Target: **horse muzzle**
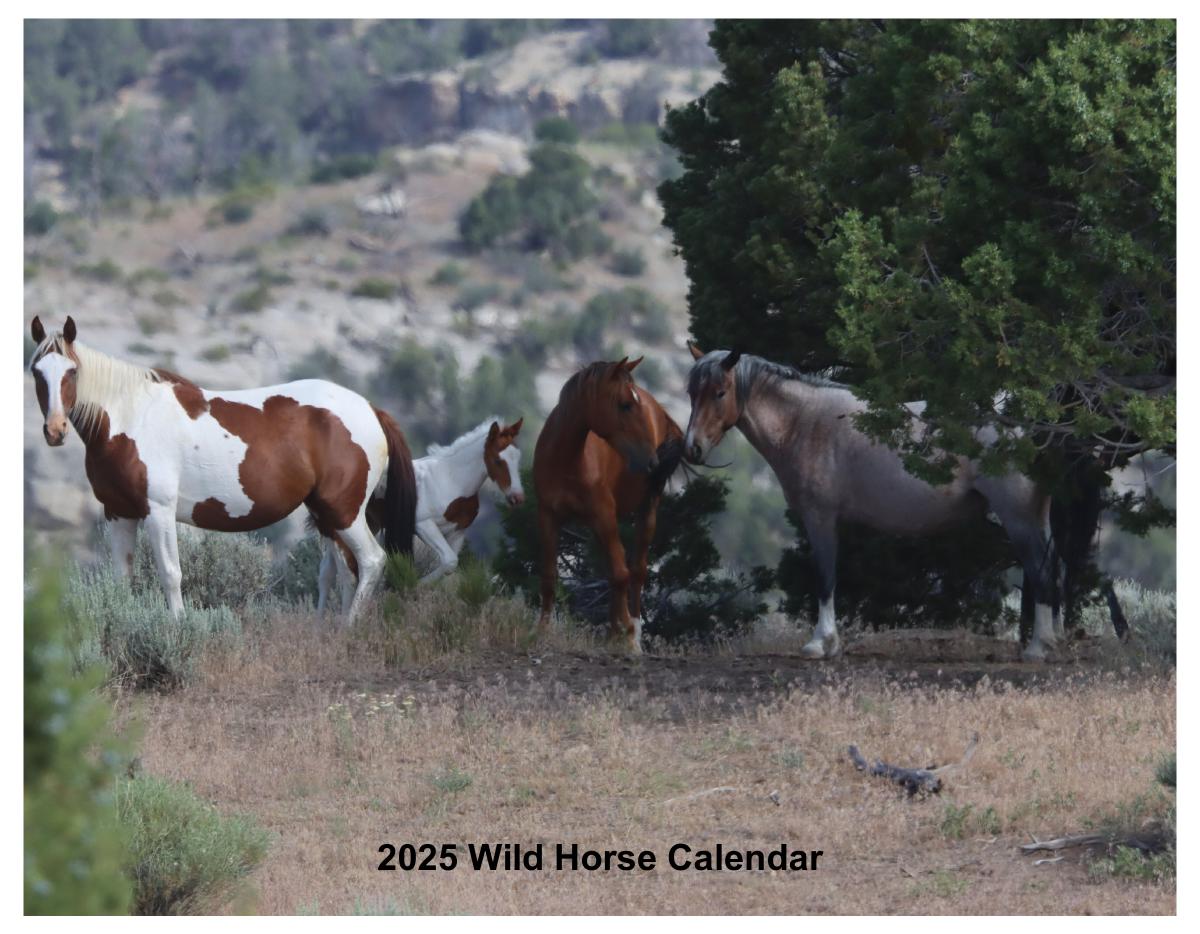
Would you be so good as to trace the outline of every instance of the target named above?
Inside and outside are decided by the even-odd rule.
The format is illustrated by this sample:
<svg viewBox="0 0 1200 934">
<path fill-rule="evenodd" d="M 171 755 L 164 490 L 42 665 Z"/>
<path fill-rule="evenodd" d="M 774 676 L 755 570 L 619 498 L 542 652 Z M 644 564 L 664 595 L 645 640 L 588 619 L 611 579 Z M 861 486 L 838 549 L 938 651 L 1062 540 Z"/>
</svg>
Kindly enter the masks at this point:
<svg viewBox="0 0 1200 934">
<path fill-rule="evenodd" d="M 48 424 L 44 424 L 43 429 L 44 437 L 48 445 L 53 447 L 62 446 L 65 441 L 67 433 L 65 426 L 61 427 L 52 427 Z"/>
<path fill-rule="evenodd" d="M 525 500 L 523 492 L 517 491 L 511 491 L 507 493 L 507 501 L 512 506 L 518 506 L 523 504 Z"/>
</svg>

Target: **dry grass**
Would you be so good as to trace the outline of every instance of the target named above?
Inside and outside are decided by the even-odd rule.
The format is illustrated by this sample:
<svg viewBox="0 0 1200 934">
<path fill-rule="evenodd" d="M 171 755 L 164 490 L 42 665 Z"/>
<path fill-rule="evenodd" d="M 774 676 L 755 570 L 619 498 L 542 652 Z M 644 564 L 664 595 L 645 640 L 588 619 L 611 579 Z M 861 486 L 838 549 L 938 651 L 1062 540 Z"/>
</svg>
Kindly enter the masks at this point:
<svg viewBox="0 0 1200 934">
<path fill-rule="evenodd" d="M 1093 877 L 1076 859 L 1036 868 L 1016 844 L 1079 830 L 1153 790 L 1156 764 L 1175 744 L 1175 676 L 1056 675 L 1040 685 L 1019 687 L 986 679 L 972 688 L 907 682 L 856 661 L 824 673 L 794 657 L 716 655 L 616 661 L 578 634 L 533 644 L 499 605 L 477 635 L 437 652 L 421 638 L 397 667 L 382 664 L 378 620 L 348 634 L 311 618 L 276 616 L 253 626 L 243 647 L 209 661 L 202 680 L 180 693 L 123 700 L 122 711 L 143 724 L 142 758 L 146 771 L 184 781 L 225 810 L 248 814 L 277 836 L 255 881 L 261 913 L 1172 913 L 1174 886 Z M 598 848 L 652 848 L 661 868 L 652 872 L 475 872 L 461 863 L 455 872 L 377 872 L 380 844 L 483 842 L 545 843 L 548 864 L 558 841 Z M 824 853 L 815 873 L 674 871 L 666 867 L 667 849 L 678 843 L 767 849 L 780 843 Z M 941 797 L 909 800 L 885 783 L 854 772 L 844 753 L 853 742 L 867 755 L 910 766 L 950 761 L 960 756 L 969 730 L 979 730 L 983 741 L 967 770 L 950 778 Z M 436 615 L 444 593 L 420 596 L 407 625 Z M 667 679 L 691 670 L 708 689 L 681 695 Z M 720 673 L 737 668 L 755 673 L 736 683 Z"/>
</svg>

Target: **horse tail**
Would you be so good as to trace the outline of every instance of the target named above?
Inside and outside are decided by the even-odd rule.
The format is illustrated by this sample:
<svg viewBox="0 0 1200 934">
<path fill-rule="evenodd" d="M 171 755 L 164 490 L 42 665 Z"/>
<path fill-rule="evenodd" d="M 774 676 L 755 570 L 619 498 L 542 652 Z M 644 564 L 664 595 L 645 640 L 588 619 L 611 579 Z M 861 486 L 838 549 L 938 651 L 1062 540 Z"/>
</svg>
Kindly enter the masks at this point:
<svg viewBox="0 0 1200 934">
<path fill-rule="evenodd" d="M 386 437 L 388 450 L 388 467 L 384 503 L 383 529 L 385 534 L 384 547 L 388 553 L 412 554 L 416 520 L 417 488 L 411 453 L 402 431 L 394 419 L 384 411 L 376 408 L 375 412 Z"/>
</svg>

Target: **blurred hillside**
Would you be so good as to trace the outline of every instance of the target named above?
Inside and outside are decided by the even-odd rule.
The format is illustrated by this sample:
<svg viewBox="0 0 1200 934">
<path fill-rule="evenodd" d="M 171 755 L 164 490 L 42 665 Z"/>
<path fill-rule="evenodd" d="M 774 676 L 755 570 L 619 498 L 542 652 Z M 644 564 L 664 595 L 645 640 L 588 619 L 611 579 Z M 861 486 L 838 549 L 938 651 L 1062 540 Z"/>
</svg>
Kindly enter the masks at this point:
<svg viewBox="0 0 1200 934">
<path fill-rule="evenodd" d="M 647 355 L 637 375 L 683 425 L 687 420 L 686 277 L 662 223 L 655 187 L 679 167 L 656 133 L 666 104 L 691 100 L 719 78 L 703 21 L 27 21 L 25 29 L 25 298 L 21 327 L 36 313 L 55 328 L 72 313 L 84 341 L 116 356 L 176 370 L 209 388 L 235 388 L 318 375 L 354 387 L 397 416 L 420 454 L 429 442 L 445 442 L 492 414 L 527 420 L 520 442 L 529 465 L 538 428 L 570 373 L 591 359 Z M 81 444 L 50 450 L 43 442 L 32 381 L 25 380 L 25 524 L 43 537 L 84 549 L 100 511 L 85 480 Z M 716 542 L 732 568 L 774 563 L 791 534 L 776 478 L 739 435 L 732 434 L 718 452 L 732 489 Z M 1116 540 L 1117 568 L 1153 586 L 1163 584 L 1163 553 Z M 479 550 L 493 548 L 498 530 L 489 502 L 474 533 Z M 269 534 L 286 540 L 301 533 L 293 519 Z"/>
</svg>

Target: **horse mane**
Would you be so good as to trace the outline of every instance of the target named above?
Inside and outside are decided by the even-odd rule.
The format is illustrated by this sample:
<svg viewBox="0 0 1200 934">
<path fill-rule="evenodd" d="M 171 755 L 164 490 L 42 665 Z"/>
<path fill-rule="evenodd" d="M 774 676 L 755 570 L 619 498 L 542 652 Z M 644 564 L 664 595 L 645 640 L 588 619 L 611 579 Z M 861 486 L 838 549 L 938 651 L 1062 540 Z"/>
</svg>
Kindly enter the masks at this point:
<svg viewBox="0 0 1200 934">
<path fill-rule="evenodd" d="M 596 361 L 584 367 L 572 375 L 560 389 L 559 404 L 569 403 L 584 395 L 584 393 L 593 388 L 598 380 L 609 373 L 614 364 L 609 361 Z"/>
<path fill-rule="evenodd" d="M 847 385 L 831 378 L 832 369 L 820 372 L 806 372 L 790 366 L 773 362 L 751 354 L 742 354 L 734 369 L 737 396 L 740 402 L 748 398 L 751 391 L 760 384 L 782 381 L 798 381 L 817 388 L 850 389 Z M 730 351 L 719 350 L 710 352 L 694 363 L 689 375 L 688 392 L 694 396 L 706 381 L 723 376 L 721 364 Z"/>
<path fill-rule="evenodd" d="M 448 445 L 430 444 L 427 449 L 427 456 L 445 457 L 457 454 L 464 448 L 477 441 L 489 431 L 492 423 L 502 423 L 500 416 L 494 415 L 484 420 L 480 424 L 461 435 Z"/>
<path fill-rule="evenodd" d="M 152 386 L 169 381 L 165 375 L 152 368 L 117 359 L 76 341 L 68 346 L 60 333 L 44 339 L 36 348 L 31 358 L 31 366 L 47 353 L 54 352 L 72 358 L 77 365 L 76 403 L 69 415 L 82 435 L 95 427 L 105 409 L 140 396 Z"/>
</svg>

